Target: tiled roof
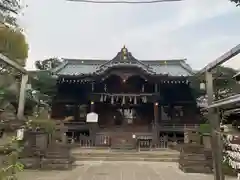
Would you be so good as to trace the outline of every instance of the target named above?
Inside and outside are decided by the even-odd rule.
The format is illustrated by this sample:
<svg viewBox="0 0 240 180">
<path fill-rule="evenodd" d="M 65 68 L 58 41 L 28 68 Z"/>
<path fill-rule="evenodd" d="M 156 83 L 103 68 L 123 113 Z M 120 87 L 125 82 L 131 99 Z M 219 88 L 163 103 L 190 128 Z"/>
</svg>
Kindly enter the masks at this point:
<svg viewBox="0 0 240 180">
<path fill-rule="evenodd" d="M 99 74 L 103 73 L 107 70 L 114 67 L 134 67 L 141 68 L 145 72 L 149 74 L 156 75 L 167 74 L 170 76 L 190 76 L 194 74 L 194 73 L 190 66 L 186 64 L 185 59 L 167 60 L 138 60 L 133 57 L 130 52 L 123 53 L 124 47 L 117 55 L 116 57 L 111 60 L 103 60 L 81 59 L 64 59 L 64 62 L 58 67 L 53 70 L 53 73 L 57 75 L 66 75 L 75 76 L 84 75 Z M 126 57 L 123 56 L 126 55 Z"/>
</svg>

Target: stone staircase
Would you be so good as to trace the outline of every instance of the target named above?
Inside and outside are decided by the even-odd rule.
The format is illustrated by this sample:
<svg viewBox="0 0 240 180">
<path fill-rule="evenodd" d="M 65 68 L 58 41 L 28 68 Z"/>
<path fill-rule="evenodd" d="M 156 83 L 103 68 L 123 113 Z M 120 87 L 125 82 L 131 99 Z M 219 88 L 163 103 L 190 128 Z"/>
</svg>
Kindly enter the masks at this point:
<svg viewBox="0 0 240 180">
<path fill-rule="evenodd" d="M 160 162 L 178 162 L 179 158 L 179 152 L 177 151 L 168 150 L 156 151 L 146 151 L 140 152 L 132 150 L 123 151 L 123 150 L 119 151 L 111 150 L 104 149 L 106 150 L 94 149 L 77 149 L 77 148 L 72 150 L 72 155 L 76 161 L 139 161 Z"/>
<path fill-rule="evenodd" d="M 213 165 L 212 160 L 212 156 L 211 151 L 207 150 L 205 150 L 203 146 L 195 144 L 187 144 L 182 147 L 182 148 L 179 159 L 179 167 L 183 172 L 188 173 L 212 173 Z"/>
<path fill-rule="evenodd" d="M 131 150 L 136 149 L 136 144 L 135 139 L 132 138 L 132 133 L 130 132 L 114 132 L 113 134 L 112 132 L 111 139 L 111 149 L 116 150 Z"/>
<path fill-rule="evenodd" d="M 54 169 L 58 170 L 62 170 L 71 169 L 72 167 L 72 163 L 74 162 L 74 158 L 71 157 L 70 152 L 70 147 L 65 145 L 55 144 L 54 146 L 48 149 L 44 157 L 44 158 L 41 159 L 41 169 L 49 169 L 54 170 Z"/>
</svg>

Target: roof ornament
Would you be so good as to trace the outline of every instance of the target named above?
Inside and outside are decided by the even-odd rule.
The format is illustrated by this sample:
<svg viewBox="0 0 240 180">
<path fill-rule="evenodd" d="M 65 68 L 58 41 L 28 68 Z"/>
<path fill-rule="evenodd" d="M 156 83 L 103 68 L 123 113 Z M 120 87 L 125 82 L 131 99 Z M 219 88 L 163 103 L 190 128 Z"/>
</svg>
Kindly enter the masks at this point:
<svg viewBox="0 0 240 180">
<path fill-rule="evenodd" d="M 126 47 L 125 48 L 125 44 L 122 49 L 122 51 L 123 59 L 126 60 L 127 58 L 128 51 Z"/>
</svg>

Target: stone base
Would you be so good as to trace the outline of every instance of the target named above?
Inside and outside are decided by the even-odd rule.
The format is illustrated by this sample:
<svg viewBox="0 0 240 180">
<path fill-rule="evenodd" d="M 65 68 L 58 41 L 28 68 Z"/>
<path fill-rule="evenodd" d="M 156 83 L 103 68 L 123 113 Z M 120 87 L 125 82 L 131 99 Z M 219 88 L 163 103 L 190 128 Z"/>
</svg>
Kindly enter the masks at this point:
<svg viewBox="0 0 240 180">
<path fill-rule="evenodd" d="M 213 165 L 210 151 L 206 151 L 201 145 L 193 144 L 187 144 L 183 146 L 180 153 L 179 162 L 179 167 L 183 172 L 190 173 L 212 173 L 212 165 Z"/>
<path fill-rule="evenodd" d="M 72 169 L 72 161 L 69 159 L 42 159 L 41 164 L 41 169 L 48 170 L 68 170 Z"/>
<path fill-rule="evenodd" d="M 188 173 L 203 173 L 207 174 L 212 173 L 212 169 L 210 167 L 200 166 L 202 165 L 194 166 L 185 166 L 179 165 L 179 170 L 180 168 L 183 172 Z"/>
<path fill-rule="evenodd" d="M 24 166 L 25 169 L 39 169 L 40 167 L 41 162 L 39 158 L 22 158 L 24 159 L 20 159 L 20 161 Z"/>
</svg>

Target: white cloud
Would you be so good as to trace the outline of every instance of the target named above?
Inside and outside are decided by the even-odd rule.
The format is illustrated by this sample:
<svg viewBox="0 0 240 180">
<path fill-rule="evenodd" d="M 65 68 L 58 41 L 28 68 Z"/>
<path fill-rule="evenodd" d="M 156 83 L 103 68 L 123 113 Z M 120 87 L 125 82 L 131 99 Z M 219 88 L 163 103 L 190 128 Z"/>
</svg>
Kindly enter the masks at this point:
<svg viewBox="0 0 240 180">
<path fill-rule="evenodd" d="M 198 36 L 198 34 L 191 34 L 187 31 L 182 34 L 178 32 L 183 28 L 190 26 L 194 26 L 209 19 L 235 12 L 237 8 L 227 0 L 186 0 L 182 2 L 145 5 L 103 5 L 83 4 L 75 2 L 67 2 L 64 0 L 43 0 L 39 1 L 35 0 L 28 0 L 29 9 L 26 9 L 25 16 L 22 20 L 23 26 L 25 27 L 30 46 L 30 51 L 28 63 L 28 68 L 32 68 L 35 60 L 47 58 L 53 56 L 58 56 L 74 58 L 113 58 L 124 43 L 136 57 L 142 59 L 154 59 L 169 58 L 190 57 L 190 63 L 195 67 L 199 67 L 199 63 L 193 61 L 196 59 L 202 58 L 211 59 L 218 51 L 222 51 L 217 42 L 219 38 L 220 43 L 226 43 L 225 48 L 235 43 L 235 41 L 228 33 L 223 37 L 209 37 L 198 42 L 192 40 L 193 36 Z M 198 54 L 197 48 L 198 49 L 205 54 Z M 212 48 L 211 42 L 217 48 Z M 230 29 L 232 25 L 226 23 Z M 240 40 L 239 36 L 234 38 Z"/>
</svg>

